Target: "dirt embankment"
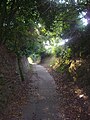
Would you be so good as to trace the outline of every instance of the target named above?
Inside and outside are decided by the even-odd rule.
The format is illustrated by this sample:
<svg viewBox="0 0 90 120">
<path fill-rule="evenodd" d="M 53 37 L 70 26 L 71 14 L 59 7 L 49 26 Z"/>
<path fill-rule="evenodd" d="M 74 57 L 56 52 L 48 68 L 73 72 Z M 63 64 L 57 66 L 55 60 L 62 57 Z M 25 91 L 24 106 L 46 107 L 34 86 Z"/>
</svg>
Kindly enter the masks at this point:
<svg viewBox="0 0 90 120">
<path fill-rule="evenodd" d="M 8 109 L 8 104 L 13 104 L 11 103 L 15 101 L 15 97 L 17 102 L 19 100 L 23 99 L 20 97 L 23 97 L 23 93 L 25 93 L 25 86 L 27 83 L 27 82 L 30 78 L 30 66 L 25 56 L 23 57 L 22 57 L 21 61 L 21 65 L 22 71 L 24 75 L 25 81 L 22 82 L 21 80 L 20 73 L 18 65 L 18 63 L 16 55 L 8 50 L 5 46 L 0 46 L 0 115 L 3 116 L 4 116 L 5 111 L 4 111 L 7 107 Z"/>
</svg>

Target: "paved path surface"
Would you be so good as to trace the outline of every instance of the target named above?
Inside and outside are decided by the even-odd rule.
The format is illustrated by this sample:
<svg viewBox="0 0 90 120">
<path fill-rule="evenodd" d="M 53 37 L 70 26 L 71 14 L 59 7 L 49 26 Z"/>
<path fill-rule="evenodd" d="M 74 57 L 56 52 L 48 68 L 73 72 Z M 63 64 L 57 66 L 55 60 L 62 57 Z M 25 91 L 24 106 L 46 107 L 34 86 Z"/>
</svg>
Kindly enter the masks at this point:
<svg viewBox="0 0 90 120">
<path fill-rule="evenodd" d="M 28 103 L 24 108 L 23 114 L 24 120 L 61 120 L 60 115 L 58 112 L 58 99 L 59 101 L 58 95 L 56 91 L 56 86 L 54 80 L 50 74 L 48 73 L 44 67 L 40 65 L 35 65 L 34 63 L 33 67 L 33 71 L 34 73 L 32 77 L 33 93 L 34 94 L 30 95 L 30 99 Z"/>
</svg>

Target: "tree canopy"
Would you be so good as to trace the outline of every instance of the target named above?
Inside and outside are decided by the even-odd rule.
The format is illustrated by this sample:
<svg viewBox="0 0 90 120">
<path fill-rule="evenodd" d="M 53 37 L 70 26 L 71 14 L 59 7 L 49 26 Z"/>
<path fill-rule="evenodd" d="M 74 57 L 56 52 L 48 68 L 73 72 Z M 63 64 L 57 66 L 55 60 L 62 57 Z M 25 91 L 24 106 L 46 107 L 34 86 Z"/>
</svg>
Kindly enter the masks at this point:
<svg viewBox="0 0 90 120">
<path fill-rule="evenodd" d="M 9 47 L 8 48 L 12 50 L 18 55 L 25 55 L 29 54 L 36 49 L 38 49 L 42 46 L 43 48 L 43 41 L 45 41 L 50 38 L 52 39 L 54 38 L 55 40 L 58 36 L 60 40 L 61 39 L 69 38 L 75 35 L 78 35 L 83 34 L 79 31 L 81 30 L 82 32 L 86 30 L 85 26 L 84 28 L 80 27 L 80 23 L 79 23 L 82 18 L 86 18 L 88 22 L 88 26 L 89 26 L 90 20 L 90 4 L 89 0 L 33 0 L 35 1 L 31 0 L 1 0 L 0 3 L 0 44 L 4 44 Z M 81 16 L 83 17 L 79 17 L 83 12 L 87 14 L 83 15 Z M 90 28 L 88 27 L 87 27 L 88 30 Z"/>
</svg>

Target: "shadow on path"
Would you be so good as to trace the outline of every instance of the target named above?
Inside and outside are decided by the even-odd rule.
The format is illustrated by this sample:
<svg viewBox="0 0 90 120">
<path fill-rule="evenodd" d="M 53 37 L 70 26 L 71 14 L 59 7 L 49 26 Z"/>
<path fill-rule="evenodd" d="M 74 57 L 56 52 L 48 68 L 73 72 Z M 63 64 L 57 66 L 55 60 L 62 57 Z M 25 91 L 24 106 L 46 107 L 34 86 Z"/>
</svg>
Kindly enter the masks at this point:
<svg viewBox="0 0 90 120">
<path fill-rule="evenodd" d="M 58 111 L 59 96 L 57 92 L 56 91 L 56 86 L 53 78 L 52 77 L 46 70 L 43 66 L 34 64 L 33 67 L 33 75 L 31 79 L 32 79 L 33 92 L 32 96 L 31 94 L 29 100 L 27 104 L 24 108 L 23 112 L 23 116 L 24 120 L 61 120 L 62 118 L 62 117 Z"/>
</svg>

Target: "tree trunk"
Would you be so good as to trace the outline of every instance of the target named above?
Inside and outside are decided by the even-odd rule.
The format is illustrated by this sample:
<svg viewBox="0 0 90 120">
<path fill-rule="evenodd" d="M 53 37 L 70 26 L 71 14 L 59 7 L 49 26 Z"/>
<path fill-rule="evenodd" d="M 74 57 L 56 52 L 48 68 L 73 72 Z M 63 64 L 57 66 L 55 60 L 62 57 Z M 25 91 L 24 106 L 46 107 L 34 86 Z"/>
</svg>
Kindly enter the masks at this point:
<svg viewBox="0 0 90 120">
<path fill-rule="evenodd" d="M 24 81 L 24 77 L 23 72 L 21 66 L 21 60 L 19 56 L 17 56 L 18 64 L 19 71 L 20 75 L 22 81 Z"/>
</svg>

